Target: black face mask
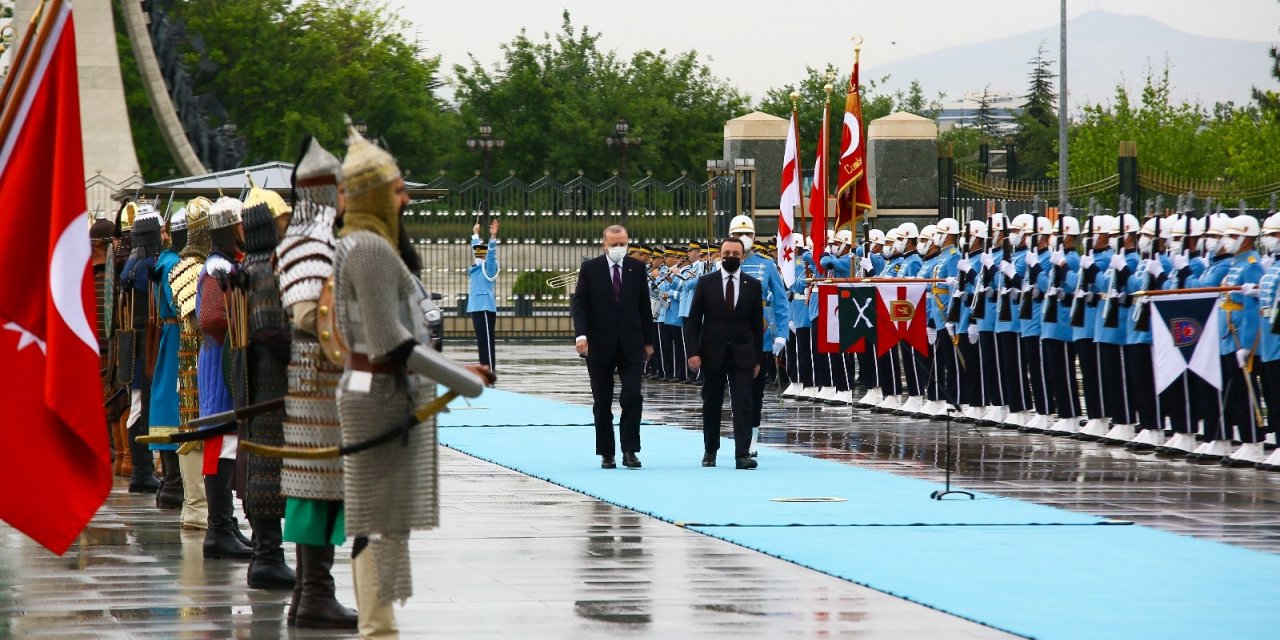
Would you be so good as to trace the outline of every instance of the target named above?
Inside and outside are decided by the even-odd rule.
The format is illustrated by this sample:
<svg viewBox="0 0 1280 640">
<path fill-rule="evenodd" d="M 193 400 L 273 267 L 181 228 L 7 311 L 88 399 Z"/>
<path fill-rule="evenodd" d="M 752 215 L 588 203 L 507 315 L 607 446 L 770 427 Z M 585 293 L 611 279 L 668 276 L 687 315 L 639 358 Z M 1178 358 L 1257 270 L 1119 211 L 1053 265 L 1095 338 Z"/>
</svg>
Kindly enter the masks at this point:
<svg viewBox="0 0 1280 640">
<path fill-rule="evenodd" d="M 738 271 L 738 270 L 741 265 L 741 258 L 736 256 L 722 258 L 722 268 L 731 273 Z"/>
</svg>

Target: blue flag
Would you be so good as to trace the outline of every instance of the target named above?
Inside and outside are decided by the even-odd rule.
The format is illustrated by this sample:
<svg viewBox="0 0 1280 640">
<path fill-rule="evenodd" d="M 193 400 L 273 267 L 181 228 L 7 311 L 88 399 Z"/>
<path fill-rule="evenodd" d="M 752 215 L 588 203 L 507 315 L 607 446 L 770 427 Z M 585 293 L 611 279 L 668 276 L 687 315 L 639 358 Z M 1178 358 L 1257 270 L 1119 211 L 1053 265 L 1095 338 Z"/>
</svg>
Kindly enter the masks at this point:
<svg viewBox="0 0 1280 640">
<path fill-rule="evenodd" d="M 1222 389 L 1217 308 L 1221 297 L 1215 293 L 1194 293 L 1153 297 L 1151 301 L 1152 356 L 1157 393 L 1162 391 L 1189 370 L 1216 388 Z"/>
</svg>

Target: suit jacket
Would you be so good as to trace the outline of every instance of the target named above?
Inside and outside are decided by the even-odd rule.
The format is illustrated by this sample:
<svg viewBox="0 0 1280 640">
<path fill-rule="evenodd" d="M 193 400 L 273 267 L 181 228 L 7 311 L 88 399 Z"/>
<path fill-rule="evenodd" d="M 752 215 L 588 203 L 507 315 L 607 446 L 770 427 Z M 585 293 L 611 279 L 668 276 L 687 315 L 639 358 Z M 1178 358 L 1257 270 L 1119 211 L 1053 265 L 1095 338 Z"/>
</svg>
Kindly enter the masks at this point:
<svg viewBox="0 0 1280 640">
<path fill-rule="evenodd" d="M 722 273 L 718 271 L 702 276 L 697 283 L 686 326 L 689 332 L 688 356 L 701 356 L 704 368 L 717 370 L 731 368 L 751 368 L 757 363 L 757 355 L 764 336 L 762 289 L 760 281 L 739 270 L 736 284 L 736 301 L 732 314 L 726 308 Z"/>
<path fill-rule="evenodd" d="M 641 262 L 629 257 L 623 258 L 621 292 L 618 302 L 614 300 L 612 281 L 611 264 L 604 254 L 583 262 L 572 301 L 572 316 L 576 336 L 586 336 L 588 341 L 588 361 L 606 363 L 622 360 L 632 362 L 644 362 L 644 346 L 653 346 L 656 341 L 656 328 L 652 317 L 646 270 Z"/>
</svg>

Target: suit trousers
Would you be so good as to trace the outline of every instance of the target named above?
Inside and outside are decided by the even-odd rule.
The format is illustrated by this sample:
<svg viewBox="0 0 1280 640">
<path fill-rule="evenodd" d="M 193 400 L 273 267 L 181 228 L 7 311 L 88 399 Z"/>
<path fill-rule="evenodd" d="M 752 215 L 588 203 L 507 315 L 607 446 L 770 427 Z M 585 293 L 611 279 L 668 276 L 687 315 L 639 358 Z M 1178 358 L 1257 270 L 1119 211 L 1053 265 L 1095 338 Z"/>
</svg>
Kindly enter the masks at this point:
<svg viewBox="0 0 1280 640">
<path fill-rule="evenodd" d="M 703 403 L 703 419 L 704 451 L 712 453 L 718 451 L 720 444 L 720 429 L 726 381 L 729 385 L 734 439 L 735 458 L 748 456 L 753 425 L 752 420 L 756 414 L 751 402 L 752 396 L 752 368 L 734 368 L 725 369 L 705 369 L 706 378 L 701 391 Z M 727 355 L 725 361 L 729 361 Z"/>
<path fill-rule="evenodd" d="M 768 380 L 772 373 L 776 371 L 775 358 L 771 351 L 759 351 L 757 355 L 757 363 L 760 367 L 759 373 L 752 382 L 751 389 L 752 406 L 753 410 L 751 425 L 756 428 L 760 426 L 762 418 L 764 391 Z M 731 388 L 731 393 L 735 392 Z"/>
<path fill-rule="evenodd" d="M 612 362 L 599 362 L 588 359 L 587 365 L 593 398 L 593 412 L 596 437 L 596 455 L 611 456 L 617 454 L 613 429 L 613 405 L 614 373 L 618 374 L 621 385 L 619 400 L 621 415 L 619 426 L 619 434 L 622 452 L 640 452 L 640 424 L 642 408 L 641 376 L 643 365 L 639 360 L 632 362 L 619 356 Z"/>
<path fill-rule="evenodd" d="M 1076 392 L 1075 343 L 1059 340 L 1046 338 L 1041 340 L 1046 389 L 1050 403 L 1050 412 L 1061 418 L 1074 418 L 1081 416 L 1078 398 Z"/>
<path fill-rule="evenodd" d="M 480 364 L 488 366 L 491 371 L 496 371 L 495 356 L 495 340 L 494 331 L 496 324 L 496 313 L 487 311 L 479 311 L 471 313 L 475 331 Z"/>
</svg>

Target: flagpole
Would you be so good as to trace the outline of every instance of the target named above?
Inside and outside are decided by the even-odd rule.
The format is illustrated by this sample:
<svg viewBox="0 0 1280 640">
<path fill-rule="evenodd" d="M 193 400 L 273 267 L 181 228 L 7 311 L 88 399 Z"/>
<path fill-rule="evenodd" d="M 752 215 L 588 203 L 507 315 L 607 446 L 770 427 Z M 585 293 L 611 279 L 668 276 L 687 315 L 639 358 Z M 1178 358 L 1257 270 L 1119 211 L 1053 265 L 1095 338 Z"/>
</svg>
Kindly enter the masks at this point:
<svg viewBox="0 0 1280 640">
<path fill-rule="evenodd" d="M 30 59 L 31 52 L 36 52 L 37 56 L 48 40 L 55 20 L 49 18 L 57 18 L 59 6 L 67 0 L 48 0 L 47 11 L 40 11 L 47 6 L 45 0 L 41 0 L 40 4 L 31 16 L 31 26 L 22 38 L 22 43 L 14 53 L 13 64 L 9 65 L 9 73 L 5 76 L 3 89 L 0 89 L 0 99 L 3 105 L 0 115 L 0 144 L 9 138 L 9 129 L 13 127 L 13 122 L 18 116 L 18 111 L 22 109 L 21 100 L 12 100 L 14 96 L 24 96 L 40 59 Z"/>
<path fill-rule="evenodd" d="M 829 196 L 829 192 L 827 176 L 830 176 L 829 165 L 829 116 L 830 98 L 833 91 L 833 86 L 829 81 L 823 88 L 826 95 L 824 105 L 821 135 L 820 140 L 822 161 L 821 166 L 824 173 L 822 183 L 823 187 L 822 200 L 822 206 L 824 226 L 824 237 L 826 237 L 825 228 L 827 217 L 827 204 Z M 852 244 L 856 246 L 856 236 Z"/>
<path fill-rule="evenodd" d="M 1204 287 L 1179 289 L 1157 290 L 1145 290 L 1135 292 L 1131 295 L 1148 297 L 1183 294 L 1211 293 L 1234 292 L 1242 288 L 1238 285 L 1232 286 Z"/>
</svg>

